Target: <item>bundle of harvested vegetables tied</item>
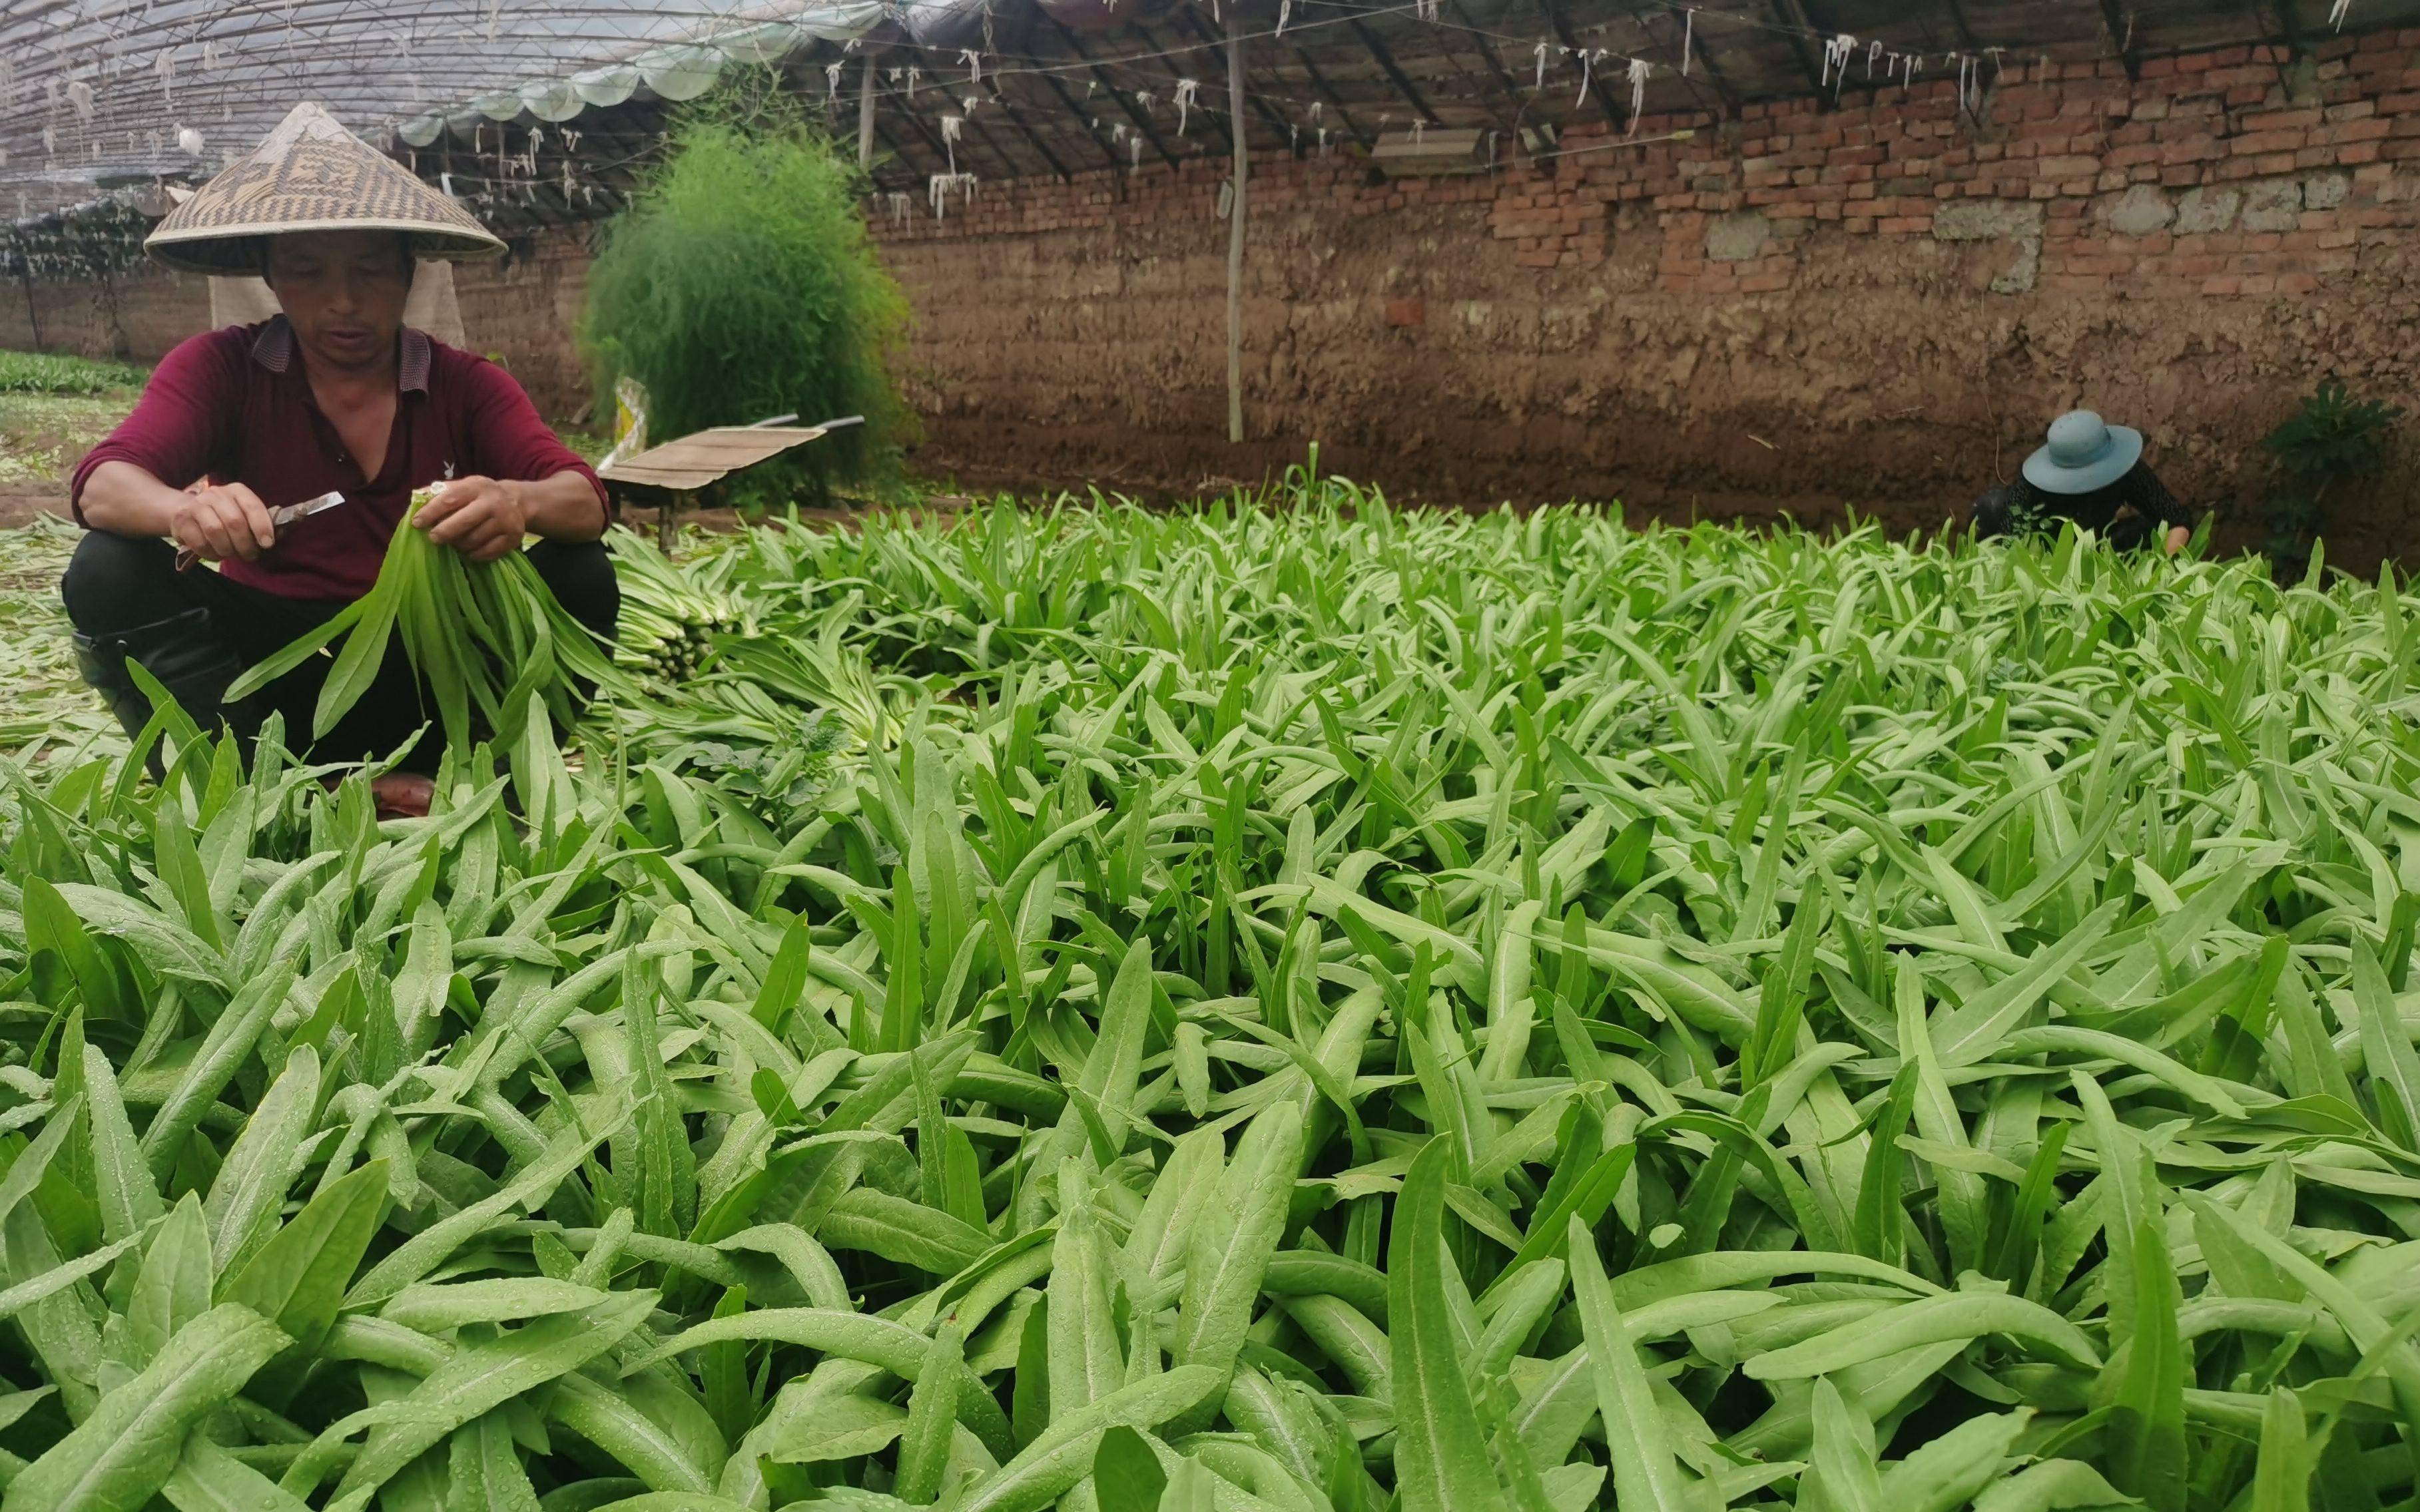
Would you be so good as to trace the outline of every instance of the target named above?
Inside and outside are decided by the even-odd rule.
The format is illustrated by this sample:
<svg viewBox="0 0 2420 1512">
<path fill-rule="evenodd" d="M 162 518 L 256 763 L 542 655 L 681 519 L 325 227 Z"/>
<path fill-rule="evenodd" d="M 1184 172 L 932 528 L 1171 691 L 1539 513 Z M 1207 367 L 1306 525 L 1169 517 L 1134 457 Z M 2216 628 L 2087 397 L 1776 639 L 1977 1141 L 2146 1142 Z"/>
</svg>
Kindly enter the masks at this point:
<svg viewBox="0 0 2420 1512">
<path fill-rule="evenodd" d="M 234 702 L 295 670 L 341 636 L 344 641 L 324 682 L 315 709 L 312 736 L 324 736 L 369 689 L 393 641 L 399 640 L 415 672 L 435 701 L 439 725 L 449 745 L 467 746 L 476 729 L 507 740 L 517 737 L 535 694 L 566 728 L 577 717 L 582 682 L 593 689 L 617 681 L 610 652 L 563 609 L 525 556 L 515 550 L 491 563 L 473 563 L 436 544 L 411 521 L 435 490 L 415 491 L 369 592 L 239 678 L 225 696 Z"/>
<path fill-rule="evenodd" d="M 735 560 L 725 552 L 702 568 L 684 572 L 628 530 L 617 526 L 613 535 L 617 550 L 622 595 L 615 659 L 635 671 L 675 685 L 707 668 L 714 655 L 717 637 L 740 633 L 743 626 L 737 602 L 711 585 L 712 568 Z"/>
<path fill-rule="evenodd" d="M 2010 548 L 1624 528 L 1593 512 L 1413 517 L 1320 485 L 1286 508 L 1075 509 L 739 534 L 674 571 L 751 626 L 705 674 L 602 710 L 577 773 L 543 740 L 451 757 L 430 818 L 377 825 L 362 793 L 267 763 L 9 766 L 0 889 L 0 1452 L 6 1512 L 210 1508 L 797 1512 L 1566 1512 L 1770 1506 L 1906 1512 L 2410 1506 L 2420 1435 L 2420 1083 L 2409 981 L 2420 886 L 2412 620 L 2393 582 L 2278 589 L 2252 563 L 2166 563 L 2068 542 Z M 699 752 L 790 739 L 816 707 L 850 738 L 742 795 Z"/>
</svg>

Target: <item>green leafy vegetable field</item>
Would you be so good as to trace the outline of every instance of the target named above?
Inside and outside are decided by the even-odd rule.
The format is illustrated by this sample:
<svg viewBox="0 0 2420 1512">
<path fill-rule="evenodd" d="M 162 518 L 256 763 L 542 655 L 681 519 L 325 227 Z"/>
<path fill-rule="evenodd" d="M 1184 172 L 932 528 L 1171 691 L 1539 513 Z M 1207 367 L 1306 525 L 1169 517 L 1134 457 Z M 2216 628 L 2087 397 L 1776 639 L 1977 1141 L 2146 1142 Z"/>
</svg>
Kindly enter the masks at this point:
<svg viewBox="0 0 2420 1512">
<path fill-rule="evenodd" d="M 140 388 L 147 378 L 147 369 L 122 363 L 95 361 L 70 355 L 0 349 L 0 393 L 95 395 L 120 390 Z"/>
<path fill-rule="evenodd" d="M 10 766 L 0 851 L 0 1467 L 7 1512 L 1623 1512 L 2401 1508 L 2420 1493 L 2420 1074 L 2410 976 L 2420 895 L 2414 625 L 2395 585 L 2278 589 L 2254 563 L 2177 564 L 2097 551 L 1625 529 L 1602 514 L 1409 515 L 1326 485 L 1273 507 L 997 509 L 941 526 L 882 515 L 853 532 L 764 529 L 625 574 L 639 605 L 621 660 L 652 692 L 602 711 L 568 762 L 539 738 L 452 760 L 430 819 L 376 823 L 365 788 L 169 729 L 163 785 L 132 754 Z"/>
</svg>

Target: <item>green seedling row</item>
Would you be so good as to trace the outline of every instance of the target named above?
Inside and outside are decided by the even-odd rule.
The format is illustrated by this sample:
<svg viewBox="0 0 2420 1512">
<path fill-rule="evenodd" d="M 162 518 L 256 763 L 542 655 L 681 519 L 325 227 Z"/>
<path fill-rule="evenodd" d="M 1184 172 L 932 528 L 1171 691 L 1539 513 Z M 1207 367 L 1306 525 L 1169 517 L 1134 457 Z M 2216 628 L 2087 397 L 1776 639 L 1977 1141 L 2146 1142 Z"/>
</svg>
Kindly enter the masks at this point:
<svg viewBox="0 0 2420 1512">
<path fill-rule="evenodd" d="M 2420 1445 L 2420 1066 L 2411 969 L 2420 895 L 2414 618 L 2394 581 L 2278 588 L 2257 565 L 2116 557 L 2082 539 L 2017 547 L 1625 527 L 1598 511 L 1426 515 L 1305 480 L 1276 499 L 1170 513 L 1096 502 L 739 533 L 647 573 L 620 685 L 564 755 L 542 711 L 478 710 L 515 738 L 450 755 L 428 819 L 378 822 L 365 785 L 264 749 L 252 767 L 168 712 L 125 757 L 0 772 L 0 1510 L 7 1512 L 1622 1512 L 2407 1508 Z"/>
</svg>

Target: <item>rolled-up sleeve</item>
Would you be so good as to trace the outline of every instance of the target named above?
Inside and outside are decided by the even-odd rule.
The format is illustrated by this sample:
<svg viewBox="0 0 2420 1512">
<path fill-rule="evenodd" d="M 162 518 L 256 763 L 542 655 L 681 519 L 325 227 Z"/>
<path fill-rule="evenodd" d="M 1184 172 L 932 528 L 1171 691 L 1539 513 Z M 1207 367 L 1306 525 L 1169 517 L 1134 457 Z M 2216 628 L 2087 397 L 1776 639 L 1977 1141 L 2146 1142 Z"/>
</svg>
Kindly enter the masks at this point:
<svg viewBox="0 0 2420 1512">
<path fill-rule="evenodd" d="M 468 370 L 466 387 L 468 424 L 474 471 L 500 479 L 528 482 L 539 481 L 571 471 L 585 478 L 597 496 L 601 517 L 611 521 L 610 499 L 605 486 L 592 467 L 568 448 L 544 422 L 516 379 L 491 362 L 475 362 Z"/>
<path fill-rule="evenodd" d="M 174 347 L 154 369 L 133 411 L 75 468 L 70 482 L 70 507 L 78 524 L 84 524 L 81 497 L 91 473 L 105 462 L 124 460 L 164 484 L 180 488 L 212 472 L 229 453 L 238 425 L 246 340 L 242 329 L 231 328 L 194 337 Z"/>
</svg>

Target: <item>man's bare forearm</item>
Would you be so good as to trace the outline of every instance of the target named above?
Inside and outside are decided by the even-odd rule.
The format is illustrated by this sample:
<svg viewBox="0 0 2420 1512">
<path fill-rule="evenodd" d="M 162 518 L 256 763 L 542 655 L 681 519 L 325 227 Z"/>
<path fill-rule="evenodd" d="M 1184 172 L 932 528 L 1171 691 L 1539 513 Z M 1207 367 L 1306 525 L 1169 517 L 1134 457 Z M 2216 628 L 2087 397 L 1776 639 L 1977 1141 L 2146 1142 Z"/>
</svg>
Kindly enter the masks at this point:
<svg viewBox="0 0 2420 1512">
<path fill-rule="evenodd" d="M 528 531 L 543 538 L 574 543 L 594 541 L 603 536 L 607 512 L 593 484 L 581 472 L 567 470 L 542 480 L 521 482 L 514 485 L 525 511 Z"/>
<path fill-rule="evenodd" d="M 110 460 L 96 468 L 86 480 L 78 502 L 84 521 L 92 528 L 132 537 L 163 537 L 173 533 L 174 510 L 182 495 L 179 489 L 167 486 L 138 466 L 123 460 Z"/>
<path fill-rule="evenodd" d="M 242 484 L 199 485 L 190 489 L 173 488 L 132 462 L 113 459 L 98 466 L 87 479 L 79 501 L 85 522 L 95 530 L 132 537 L 165 537 L 209 561 L 255 560 L 275 544 L 275 527 L 256 495 Z"/>
</svg>

